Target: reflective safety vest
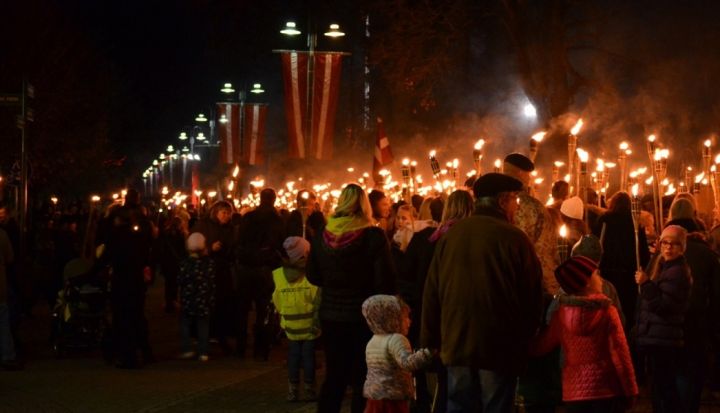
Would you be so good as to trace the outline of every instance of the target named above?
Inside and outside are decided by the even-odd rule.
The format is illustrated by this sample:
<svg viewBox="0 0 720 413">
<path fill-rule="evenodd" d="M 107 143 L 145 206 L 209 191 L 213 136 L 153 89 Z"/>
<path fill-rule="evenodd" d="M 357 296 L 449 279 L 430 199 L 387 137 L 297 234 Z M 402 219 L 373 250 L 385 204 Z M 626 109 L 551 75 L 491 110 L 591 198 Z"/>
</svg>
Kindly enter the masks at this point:
<svg viewBox="0 0 720 413">
<path fill-rule="evenodd" d="M 315 325 L 319 302 L 318 287 L 311 285 L 305 276 L 292 283 L 288 283 L 283 266 L 272 271 L 275 287 L 273 294 L 273 301 L 281 317 L 281 326 L 290 340 L 311 340 L 317 338 L 320 334 L 319 326 Z"/>
</svg>

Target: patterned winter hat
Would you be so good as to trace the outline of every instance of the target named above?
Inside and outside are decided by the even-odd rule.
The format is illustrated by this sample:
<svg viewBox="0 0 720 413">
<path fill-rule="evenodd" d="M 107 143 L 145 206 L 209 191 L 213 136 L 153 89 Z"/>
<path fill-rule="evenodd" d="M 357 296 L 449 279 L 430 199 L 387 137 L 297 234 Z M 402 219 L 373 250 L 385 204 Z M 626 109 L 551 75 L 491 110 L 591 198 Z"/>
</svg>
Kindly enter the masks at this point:
<svg viewBox="0 0 720 413">
<path fill-rule="evenodd" d="M 597 264 L 589 258 L 582 256 L 576 256 L 569 259 L 556 268 L 555 272 L 555 276 L 562 289 L 568 294 L 575 294 L 579 293 L 587 286 L 592 275 L 598 268 Z"/>
</svg>

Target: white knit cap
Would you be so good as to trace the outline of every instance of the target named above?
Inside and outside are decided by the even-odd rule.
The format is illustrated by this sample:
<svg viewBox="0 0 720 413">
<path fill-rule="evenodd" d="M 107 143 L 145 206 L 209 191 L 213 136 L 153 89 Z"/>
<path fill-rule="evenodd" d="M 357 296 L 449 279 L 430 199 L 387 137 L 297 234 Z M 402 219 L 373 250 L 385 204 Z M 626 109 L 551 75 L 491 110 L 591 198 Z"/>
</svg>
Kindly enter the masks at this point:
<svg viewBox="0 0 720 413">
<path fill-rule="evenodd" d="M 291 236 L 286 239 L 283 243 L 283 247 L 289 259 L 289 262 L 292 264 L 296 263 L 302 259 L 307 257 L 310 250 L 310 244 L 307 240 L 302 237 L 296 236 Z"/>
<path fill-rule="evenodd" d="M 574 196 L 565 200 L 561 205 L 560 212 L 564 215 L 568 217 L 580 220 L 584 219 L 583 218 L 583 213 L 584 207 L 582 199 L 578 196 Z"/>
<path fill-rule="evenodd" d="M 187 238 L 186 242 L 186 246 L 187 250 L 191 252 L 200 251 L 204 250 L 206 247 L 206 240 L 203 234 L 198 232 L 194 232 Z"/>
</svg>

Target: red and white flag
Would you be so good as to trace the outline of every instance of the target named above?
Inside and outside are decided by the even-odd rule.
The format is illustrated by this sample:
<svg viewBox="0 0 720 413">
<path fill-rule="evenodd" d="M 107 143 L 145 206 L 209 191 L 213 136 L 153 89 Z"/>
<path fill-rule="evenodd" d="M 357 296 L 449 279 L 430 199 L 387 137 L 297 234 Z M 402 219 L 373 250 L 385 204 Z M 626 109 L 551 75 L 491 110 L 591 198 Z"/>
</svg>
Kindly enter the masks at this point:
<svg viewBox="0 0 720 413">
<path fill-rule="evenodd" d="M 304 158 L 309 157 L 326 160 L 332 158 L 335 116 L 337 109 L 339 93 L 342 54 L 330 52 L 314 52 L 312 56 L 313 78 L 308 77 L 309 65 L 309 52 L 302 52 L 290 51 L 281 53 L 285 94 L 285 107 L 289 141 L 289 157 L 294 158 Z M 307 104 L 311 105 L 312 113 L 308 113 Z M 309 81 L 313 85 L 310 91 Z"/>
<path fill-rule="evenodd" d="M 377 120 L 377 131 L 378 133 L 374 152 L 373 167 L 373 177 L 376 183 L 381 181 L 382 179 L 379 172 L 384 166 L 390 164 L 394 160 L 390 145 L 389 140 L 385 132 L 382 119 L 378 117 Z"/>
<path fill-rule="evenodd" d="M 246 104 L 244 108 L 243 149 L 243 159 L 250 165 L 259 165 L 263 164 L 265 159 L 264 152 L 265 124 L 266 124 L 267 104 Z"/>
<path fill-rule="evenodd" d="M 218 135 L 220 142 L 220 153 L 219 162 L 222 164 L 235 164 L 239 162 L 241 153 L 240 106 L 238 103 L 217 103 L 217 110 L 219 120 L 218 124 Z"/>
</svg>

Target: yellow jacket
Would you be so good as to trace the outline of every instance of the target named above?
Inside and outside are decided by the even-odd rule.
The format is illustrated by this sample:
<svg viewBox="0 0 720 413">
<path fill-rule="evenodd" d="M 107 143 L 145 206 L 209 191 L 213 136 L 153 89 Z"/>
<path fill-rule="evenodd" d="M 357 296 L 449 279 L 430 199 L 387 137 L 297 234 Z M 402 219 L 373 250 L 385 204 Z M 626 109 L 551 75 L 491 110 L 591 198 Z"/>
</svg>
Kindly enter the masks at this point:
<svg viewBox="0 0 720 413">
<path fill-rule="evenodd" d="M 289 267 L 279 267 L 272 272 L 275 285 L 272 300 L 281 317 L 281 326 L 290 340 L 311 340 L 317 338 L 320 334 L 318 312 L 320 298 L 318 287 L 311 285 L 300 269 Z"/>
</svg>

